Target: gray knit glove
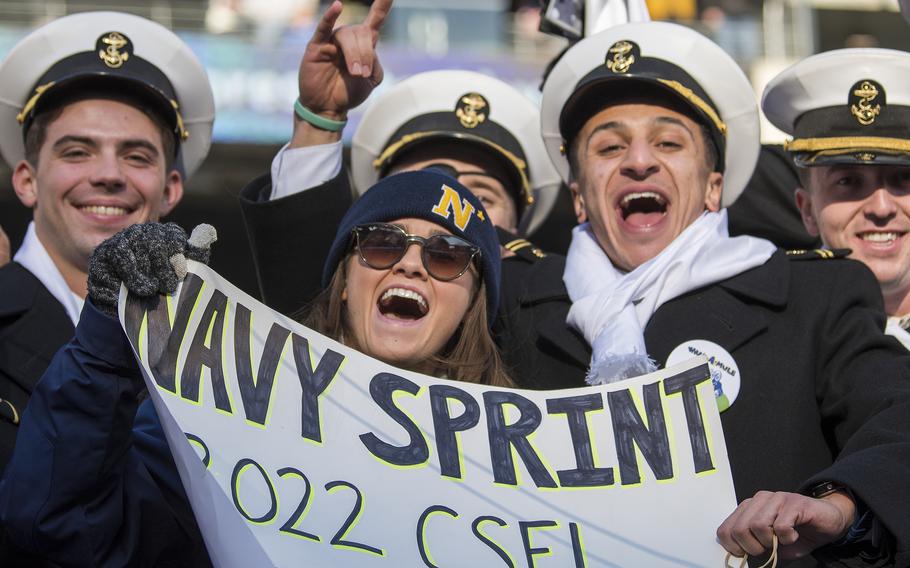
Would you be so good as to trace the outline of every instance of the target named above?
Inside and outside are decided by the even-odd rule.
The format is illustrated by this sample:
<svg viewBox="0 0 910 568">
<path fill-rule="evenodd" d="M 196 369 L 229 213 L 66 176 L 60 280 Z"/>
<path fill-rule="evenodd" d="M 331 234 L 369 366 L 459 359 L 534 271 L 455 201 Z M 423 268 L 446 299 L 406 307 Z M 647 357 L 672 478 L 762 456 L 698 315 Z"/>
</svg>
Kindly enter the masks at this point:
<svg viewBox="0 0 910 568">
<path fill-rule="evenodd" d="M 159 223 L 149 222 L 128 227 L 100 244 L 89 259 L 88 290 L 92 302 L 102 311 L 116 318 L 120 285 L 122 281 L 132 293 L 142 296 L 172 293 L 187 273 L 186 260 L 190 259 L 208 264 L 211 244 L 217 239 L 217 233 L 211 225 L 203 224 L 196 226 L 188 240 L 184 230 L 175 223 Z"/>
</svg>

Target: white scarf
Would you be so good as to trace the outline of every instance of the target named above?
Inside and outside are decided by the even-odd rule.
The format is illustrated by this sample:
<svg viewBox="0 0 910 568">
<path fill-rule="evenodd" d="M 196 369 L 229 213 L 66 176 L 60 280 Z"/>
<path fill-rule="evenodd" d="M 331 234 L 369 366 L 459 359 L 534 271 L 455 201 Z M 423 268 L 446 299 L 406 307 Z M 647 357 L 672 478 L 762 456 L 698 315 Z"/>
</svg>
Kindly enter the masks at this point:
<svg viewBox="0 0 910 568">
<path fill-rule="evenodd" d="M 885 334 L 893 336 L 904 345 L 904 347 L 910 350 L 910 334 L 907 329 L 907 316 L 902 317 L 892 316 L 887 318 Z"/>
<path fill-rule="evenodd" d="M 647 353 L 642 332 L 653 313 L 664 303 L 685 293 L 728 278 L 765 263 L 777 248 L 770 242 L 759 238 L 744 236 L 731 238 L 728 233 L 726 209 L 717 213 L 705 212 L 658 255 L 626 274 L 616 269 L 598 243 L 587 222 L 574 228 L 563 278 L 573 303 L 566 322 L 582 333 L 594 351 L 586 382 L 593 385 L 609 383 L 654 371 L 656 366 Z"/>
</svg>

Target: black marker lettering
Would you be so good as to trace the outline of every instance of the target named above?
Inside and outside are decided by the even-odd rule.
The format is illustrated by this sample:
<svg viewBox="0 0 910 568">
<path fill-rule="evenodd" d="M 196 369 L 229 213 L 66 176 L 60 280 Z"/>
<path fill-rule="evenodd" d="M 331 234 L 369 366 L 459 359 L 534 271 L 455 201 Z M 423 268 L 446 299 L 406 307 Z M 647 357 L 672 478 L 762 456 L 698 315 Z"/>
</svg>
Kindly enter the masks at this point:
<svg viewBox="0 0 910 568">
<path fill-rule="evenodd" d="M 671 479 L 673 475 L 672 461 L 666 423 L 660 396 L 660 382 L 642 386 L 645 413 L 648 419 L 648 426 L 638 412 L 628 389 L 607 393 L 614 431 L 614 435 L 622 485 L 636 484 L 641 482 L 635 450 L 636 443 L 657 479 Z"/>
<path fill-rule="evenodd" d="M 600 393 L 546 400 L 548 414 L 565 414 L 567 419 L 575 455 L 577 468 L 557 471 L 557 475 L 561 486 L 566 487 L 585 487 L 608 486 L 614 484 L 614 474 L 612 468 L 599 468 L 595 466 L 590 434 L 586 418 L 586 413 L 603 409 L 603 399 Z"/>
<path fill-rule="evenodd" d="M 710 372 L 706 364 L 669 377 L 664 380 L 664 389 L 667 395 L 681 393 L 683 400 L 689 438 L 693 456 L 695 472 L 699 473 L 715 469 L 708 444 L 704 419 L 698 397 L 697 386 L 703 382 L 710 380 Z"/>
<path fill-rule="evenodd" d="M 220 290 L 214 290 L 200 320 L 187 354 L 181 377 L 180 394 L 182 398 L 199 404 L 200 398 L 200 383 L 203 365 L 209 368 L 215 406 L 221 411 L 232 412 L 230 401 L 226 388 L 222 363 L 222 342 L 227 298 Z M 209 335 L 209 346 L 205 345 L 206 335 Z"/>
<path fill-rule="evenodd" d="M 557 486 L 527 438 L 533 433 L 540 424 L 542 416 L 539 408 L 530 400 L 516 393 L 505 391 L 488 391 L 483 394 L 486 414 L 492 466 L 494 471 L 494 478 L 497 483 L 516 485 L 517 483 L 511 448 L 515 448 L 537 486 L 552 488 Z M 506 403 L 515 406 L 520 412 L 519 420 L 510 425 L 506 425 L 503 407 Z"/>
<path fill-rule="evenodd" d="M 462 475 L 459 456 L 460 449 L 458 443 L 456 433 L 470 429 L 478 424 L 480 416 L 480 407 L 474 398 L 468 393 L 454 386 L 440 384 L 429 387 L 430 402 L 433 419 L 435 437 L 442 475 L 448 477 L 460 479 Z M 465 408 L 461 414 L 454 418 L 449 414 L 448 399 L 455 399 L 462 403 Z"/>
<path fill-rule="evenodd" d="M 307 439 L 318 442 L 322 441 L 321 435 L 319 403 L 318 397 L 326 390 L 336 375 L 344 359 L 342 355 L 331 350 L 327 349 L 318 363 L 314 372 L 309 350 L 309 345 L 306 339 L 292 333 L 292 349 L 299 380 L 302 388 L 301 436 Z"/>
<path fill-rule="evenodd" d="M 429 448 L 418 426 L 411 420 L 409 416 L 396 406 L 393 399 L 394 391 L 403 391 L 415 396 L 420 390 L 420 386 L 412 381 L 390 373 L 380 373 L 372 378 L 370 385 L 370 394 L 377 405 L 406 430 L 411 440 L 406 446 L 396 446 L 381 440 L 372 432 L 360 435 L 361 441 L 374 456 L 393 465 L 402 466 L 418 465 L 426 462 L 429 456 Z"/>
<path fill-rule="evenodd" d="M 237 303 L 234 325 L 234 342 L 235 362 L 238 384 L 246 419 L 261 425 L 265 423 L 273 390 L 274 379 L 283 349 L 291 331 L 273 323 L 266 338 L 255 379 L 252 373 L 252 357 L 250 352 L 251 336 L 251 311 L 245 306 Z"/>
</svg>

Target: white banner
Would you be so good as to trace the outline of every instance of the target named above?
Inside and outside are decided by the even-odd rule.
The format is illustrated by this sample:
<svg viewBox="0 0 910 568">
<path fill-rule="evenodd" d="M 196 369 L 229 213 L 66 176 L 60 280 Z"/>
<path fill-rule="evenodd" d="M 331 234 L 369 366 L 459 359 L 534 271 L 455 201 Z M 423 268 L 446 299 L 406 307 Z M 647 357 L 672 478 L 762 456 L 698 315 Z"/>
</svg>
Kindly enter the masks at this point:
<svg viewBox="0 0 910 568">
<path fill-rule="evenodd" d="M 725 553 L 715 539 L 715 529 L 736 505 L 723 434 L 707 365 L 702 357 L 649 375 L 606 386 L 553 391 L 512 390 L 444 380 L 397 369 L 341 345 L 263 306 L 203 265 L 190 262 L 190 273 L 175 296 L 140 299 L 121 292 L 121 322 L 136 352 L 212 560 L 216 566 L 471 567 L 722 566 Z"/>
</svg>

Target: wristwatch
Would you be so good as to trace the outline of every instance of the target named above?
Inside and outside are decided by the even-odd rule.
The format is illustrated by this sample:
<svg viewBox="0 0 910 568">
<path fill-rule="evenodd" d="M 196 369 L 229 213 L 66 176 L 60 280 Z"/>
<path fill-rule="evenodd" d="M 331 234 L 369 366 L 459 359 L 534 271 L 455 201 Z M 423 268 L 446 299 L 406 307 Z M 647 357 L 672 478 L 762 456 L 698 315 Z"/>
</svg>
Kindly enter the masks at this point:
<svg viewBox="0 0 910 568">
<path fill-rule="evenodd" d="M 845 491 L 852 499 L 853 497 L 852 492 L 845 485 L 832 481 L 823 481 L 809 488 L 807 492 L 808 496 L 815 498 L 822 498 L 835 492 L 840 491 Z"/>
<path fill-rule="evenodd" d="M 856 510 L 853 523 L 848 528 L 847 532 L 837 541 L 831 544 L 837 546 L 854 543 L 863 538 L 869 531 L 874 521 L 874 517 L 869 509 L 862 502 L 858 500 L 850 489 L 844 485 L 840 483 L 832 481 L 823 481 L 809 488 L 807 491 L 808 496 L 819 499 L 838 491 L 843 491 L 853 500 Z"/>
</svg>

